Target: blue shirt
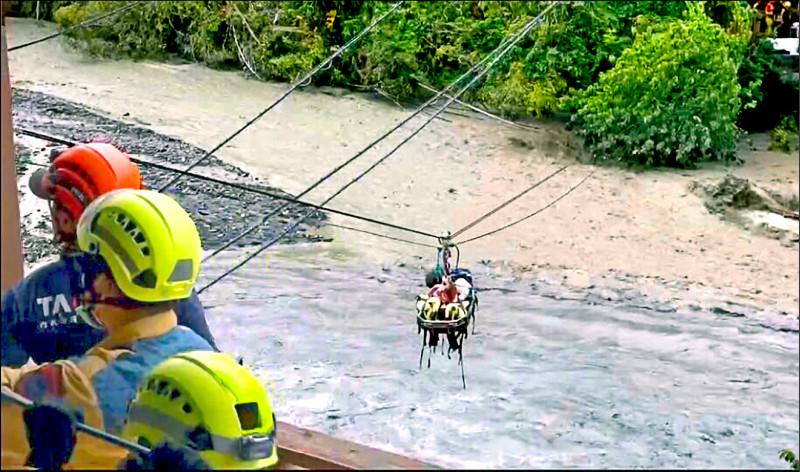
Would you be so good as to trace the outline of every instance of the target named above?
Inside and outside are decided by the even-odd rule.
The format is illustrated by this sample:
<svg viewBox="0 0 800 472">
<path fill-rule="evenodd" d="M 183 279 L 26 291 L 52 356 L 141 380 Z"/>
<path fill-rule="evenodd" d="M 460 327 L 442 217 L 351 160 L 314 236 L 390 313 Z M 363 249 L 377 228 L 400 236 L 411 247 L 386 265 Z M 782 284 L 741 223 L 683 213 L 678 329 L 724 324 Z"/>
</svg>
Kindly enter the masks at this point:
<svg viewBox="0 0 800 472">
<path fill-rule="evenodd" d="M 2 365 L 16 367 L 23 365 L 30 357 L 38 364 L 81 355 L 104 338 L 105 333 L 86 324 L 75 312 L 78 302 L 80 272 L 74 257 L 62 256 L 60 260 L 39 268 L 2 296 Z M 178 301 L 174 308 L 179 324 L 190 328 L 215 348 L 214 341 L 206 321 L 202 305 L 194 290 L 189 298 Z"/>
</svg>

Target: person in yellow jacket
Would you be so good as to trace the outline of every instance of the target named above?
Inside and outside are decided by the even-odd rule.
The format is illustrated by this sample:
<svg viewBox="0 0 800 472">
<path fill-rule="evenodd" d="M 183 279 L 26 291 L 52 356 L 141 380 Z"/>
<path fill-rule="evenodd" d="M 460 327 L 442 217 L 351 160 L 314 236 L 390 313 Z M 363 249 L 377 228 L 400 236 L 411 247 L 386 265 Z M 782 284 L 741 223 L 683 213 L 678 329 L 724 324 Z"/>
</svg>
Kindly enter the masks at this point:
<svg viewBox="0 0 800 472">
<path fill-rule="evenodd" d="M 190 329 L 178 325 L 173 303 L 190 296 L 200 270 L 201 243 L 196 227 L 184 209 L 172 198 L 154 191 L 125 189 L 108 193 L 95 200 L 86 208 L 78 223 L 77 235 L 79 248 L 86 253 L 88 271 L 85 275 L 83 304 L 79 312 L 86 323 L 106 329 L 106 338 L 82 355 L 39 365 L 27 365 L 20 368 L 2 368 L 2 387 L 11 389 L 38 404 L 55 405 L 70 411 L 80 421 L 113 434 L 121 434 L 124 428 L 129 404 L 135 397 L 141 381 L 153 368 L 173 355 L 191 351 L 213 351 L 209 343 Z M 20 468 L 25 466 L 30 452 L 21 407 L 4 401 L 2 408 L 2 468 Z M 78 434 L 74 451 L 65 469 L 113 469 L 127 456 L 127 451 L 90 436 Z"/>
</svg>

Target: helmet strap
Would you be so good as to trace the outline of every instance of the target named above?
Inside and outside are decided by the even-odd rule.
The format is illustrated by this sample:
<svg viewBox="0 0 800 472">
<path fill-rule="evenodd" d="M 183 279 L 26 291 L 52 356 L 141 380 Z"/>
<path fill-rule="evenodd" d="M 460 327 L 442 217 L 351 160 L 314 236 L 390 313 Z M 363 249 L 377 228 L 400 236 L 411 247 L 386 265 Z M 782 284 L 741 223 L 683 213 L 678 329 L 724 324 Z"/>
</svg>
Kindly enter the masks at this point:
<svg viewBox="0 0 800 472">
<path fill-rule="evenodd" d="M 125 297 L 99 297 L 91 287 L 89 300 L 83 299 L 81 305 L 77 310 L 78 315 L 89 325 L 97 329 L 105 330 L 106 328 L 96 315 L 95 310 L 98 305 L 103 305 L 126 309 L 139 308 L 141 305 L 136 302 Z"/>
<path fill-rule="evenodd" d="M 106 329 L 95 315 L 95 309 L 97 305 L 103 305 L 126 309 L 140 308 L 141 304 L 127 297 L 122 296 L 118 297 L 101 297 L 97 292 L 94 286 L 94 280 L 101 274 L 105 274 L 111 278 L 110 270 L 103 259 L 99 256 L 84 253 L 85 259 L 79 262 L 79 267 L 82 272 L 80 286 L 81 293 L 80 297 L 82 310 L 79 310 L 79 314 L 84 321 L 91 326 L 100 329 Z M 85 295 L 86 292 L 90 293 L 88 299 Z"/>
<path fill-rule="evenodd" d="M 88 325 L 96 329 L 105 330 L 103 325 L 95 315 L 95 308 L 98 298 L 94 289 L 91 285 L 88 289 L 90 296 L 88 302 L 83 294 L 81 294 L 81 305 L 76 310 L 79 317 Z"/>
</svg>

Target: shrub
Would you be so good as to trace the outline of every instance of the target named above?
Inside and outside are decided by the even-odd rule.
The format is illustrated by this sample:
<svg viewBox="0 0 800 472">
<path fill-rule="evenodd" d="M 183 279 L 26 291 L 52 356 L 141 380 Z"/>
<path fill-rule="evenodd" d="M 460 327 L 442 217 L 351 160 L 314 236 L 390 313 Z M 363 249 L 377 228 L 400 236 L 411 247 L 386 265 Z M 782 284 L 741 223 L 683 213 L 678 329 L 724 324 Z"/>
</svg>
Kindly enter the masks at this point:
<svg viewBox="0 0 800 472">
<path fill-rule="evenodd" d="M 89 53 L 101 56 L 163 59 L 170 53 L 214 67 L 246 69 L 264 80 L 293 81 L 391 7 L 390 2 L 321 0 L 317 1 L 173 1 L 145 2 L 129 11 L 91 27 L 69 32 L 70 44 Z M 600 75 L 611 70 L 636 37 L 664 20 L 680 20 L 694 2 L 632 1 L 564 2 L 549 13 L 545 21 L 481 82 L 463 97 L 510 116 L 532 114 L 543 117 L 559 109 L 577 113 L 576 96 L 599 80 Z M 545 8 L 544 2 L 472 1 L 409 2 L 312 80 L 319 85 L 380 87 L 403 101 L 431 95 L 417 87 L 418 79 L 441 89 L 495 48 L 507 36 Z M 743 108 L 740 125 L 749 130 L 765 123 L 768 130 L 777 125 L 780 116 L 795 112 L 798 86 L 781 82 L 775 59 L 761 43 L 751 49 L 739 73 Z M 12 1 L 11 14 L 33 17 L 38 3 L 41 19 L 55 19 L 61 26 L 69 26 L 123 4 L 117 1 L 51 2 Z M 745 2 L 707 1 L 698 6 L 732 37 L 748 35 L 751 11 Z M 736 64 L 745 56 L 744 41 L 728 41 L 730 57 Z"/>
<path fill-rule="evenodd" d="M 63 6 L 73 3 L 72 1 L 34 1 L 26 0 L 24 1 L 14 1 L 6 3 L 7 12 L 11 16 L 31 17 L 36 18 L 38 8 L 38 19 L 41 20 L 53 21 L 54 17 L 55 11 Z"/>
<path fill-rule="evenodd" d="M 785 116 L 780 125 L 771 131 L 772 142 L 769 148 L 771 150 L 778 150 L 788 154 L 793 151 L 800 150 L 800 137 L 798 134 L 798 128 L 796 119 L 792 116 Z"/>
<path fill-rule="evenodd" d="M 666 20 L 645 28 L 635 39 L 633 45 L 624 52 L 611 70 L 602 74 L 598 82 L 579 95 L 576 101 L 578 110 L 573 120 L 577 135 L 584 140 L 585 147 L 596 160 L 623 162 L 636 165 L 690 167 L 700 160 L 727 159 L 735 156 L 737 132 L 735 122 L 741 103 L 736 73 L 738 66 L 729 51 L 737 46 L 719 25 L 714 24 L 702 11 L 702 5 L 691 4 L 685 20 Z"/>
</svg>

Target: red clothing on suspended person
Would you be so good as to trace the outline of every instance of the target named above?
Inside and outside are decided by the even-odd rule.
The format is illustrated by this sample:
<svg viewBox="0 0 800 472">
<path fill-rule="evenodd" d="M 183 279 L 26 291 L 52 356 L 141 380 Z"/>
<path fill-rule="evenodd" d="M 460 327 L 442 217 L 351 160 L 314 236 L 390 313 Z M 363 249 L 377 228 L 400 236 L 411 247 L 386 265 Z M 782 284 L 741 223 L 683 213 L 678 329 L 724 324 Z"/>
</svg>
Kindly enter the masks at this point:
<svg viewBox="0 0 800 472">
<path fill-rule="evenodd" d="M 436 284 L 429 292 L 429 297 L 438 297 L 441 301 L 444 304 L 456 302 L 458 299 L 458 292 L 457 287 L 453 286 L 449 287 L 444 284 Z"/>
</svg>

